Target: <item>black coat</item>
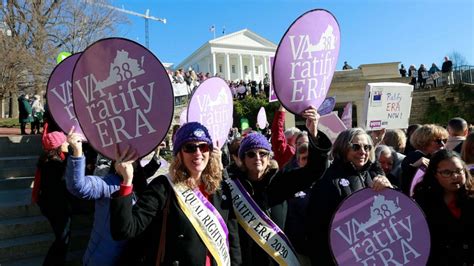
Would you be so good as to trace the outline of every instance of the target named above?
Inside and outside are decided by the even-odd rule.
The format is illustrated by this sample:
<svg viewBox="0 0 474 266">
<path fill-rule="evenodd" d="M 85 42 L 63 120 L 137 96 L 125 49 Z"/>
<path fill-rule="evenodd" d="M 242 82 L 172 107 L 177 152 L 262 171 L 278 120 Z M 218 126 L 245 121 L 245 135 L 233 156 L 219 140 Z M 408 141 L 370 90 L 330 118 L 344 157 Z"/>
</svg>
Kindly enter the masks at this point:
<svg viewBox="0 0 474 266">
<path fill-rule="evenodd" d="M 402 162 L 401 167 L 401 189 L 404 194 L 410 196 L 410 190 L 411 184 L 415 174 L 418 169 L 417 167 L 410 166 L 418 160 L 423 157 L 429 158 L 429 156 L 425 154 L 418 150 L 415 150 L 414 152 L 408 153 Z"/>
<path fill-rule="evenodd" d="M 428 265 L 474 265 L 474 199 L 470 198 L 458 199 L 458 206 L 461 210 L 461 215 L 459 219 L 455 218 L 451 213 L 448 207 L 445 203 L 442 197 L 435 197 L 430 193 L 424 193 L 417 190 L 414 196 L 415 200 L 419 204 L 426 216 L 430 231 L 431 241 L 431 247 L 430 256 L 428 261 Z"/>
<path fill-rule="evenodd" d="M 167 197 L 171 193 L 169 214 L 167 220 L 165 253 L 163 265 L 205 265 L 206 255 L 208 251 L 206 247 L 192 225 L 179 206 L 174 192 L 165 176 L 159 176 L 150 183 L 132 209 L 132 195 L 113 198 L 111 202 L 111 233 L 115 240 L 132 238 L 138 236 L 142 233 L 144 250 L 142 261 L 144 265 L 155 265 L 161 233 L 162 213 Z M 220 214 L 228 226 L 231 261 L 232 265 L 239 265 L 241 261 L 237 223 L 232 207 L 230 190 L 223 181 L 221 189 L 211 196 L 209 200 Z M 217 265 L 216 261 L 212 258 L 212 265 Z"/>
<path fill-rule="evenodd" d="M 257 181 L 251 181 L 244 172 L 239 171 L 229 172 L 230 178 L 238 178 L 246 190 L 257 204 L 271 219 L 280 229 L 284 230 L 287 214 L 287 200 L 293 197 L 295 193 L 309 188 L 313 182 L 321 177 L 327 168 L 328 153 L 331 147 L 331 141 L 320 131 L 316 140 L 310 136 L 310 141 L 307 166 L 305 167 L 284 172 L 273 169 L 267 172 L 261 180 Z M 243 265 L 256 265 L 260 266 L 271 265 L 277 265 L 273 258 L 271 257 L 240 227 L 239 229 L 240 243 L 242 254 Z"/>
<path fill-rule="evenodd" d="M 378 175 L 385 175 L 379 164 L 369 162 L 358 172 L 351 163 L 338 161 L 334 161 L 321 179 L 313 187 L 310 196 L 308 211 L 307 229 L 309 238 L 309 244 L 313 250 L 310 253 L 311 260 L 313 265 L 334 265 L 329 245 L 329 228 L 332 217 L 340 203 L 347 197 L 358 190 L 371 186 L 373 182 L 373 178 Z M 346 185 L 346 181 L 350 182 Z"/>
</svg>

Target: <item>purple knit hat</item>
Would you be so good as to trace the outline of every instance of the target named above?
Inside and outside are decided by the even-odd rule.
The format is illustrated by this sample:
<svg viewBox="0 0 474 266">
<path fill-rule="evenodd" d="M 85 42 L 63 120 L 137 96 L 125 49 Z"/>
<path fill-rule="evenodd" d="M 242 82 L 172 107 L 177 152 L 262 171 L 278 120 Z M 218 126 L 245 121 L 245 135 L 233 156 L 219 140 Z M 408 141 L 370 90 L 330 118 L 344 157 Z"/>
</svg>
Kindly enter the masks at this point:
<svg viewBox="0 0 474 266">
<path fill-rule="evenodd" d="M 207 128 L 203 125 L 197 122 L 190 122 L 184 124 L 179 128 L 174 137 L 173 144 L 173 154 L 176 156 L 179 151 L 184 144 L 188 142 L 206 142 L 209 146 L 212 151 L 213 147 L 212 139 L 209 133 Z"/>
<path fill-rule="evenodd" d="M 239 158 L 243 160 L 244 157 L 246 152 L 253 149 L 263 149 L 268 151 L 271 152 L 271 146 L 266 138 L 262 134 L 258 133 L 251 133 L 242 139 L 241 144 L 239 150 Z"/>
</svg>

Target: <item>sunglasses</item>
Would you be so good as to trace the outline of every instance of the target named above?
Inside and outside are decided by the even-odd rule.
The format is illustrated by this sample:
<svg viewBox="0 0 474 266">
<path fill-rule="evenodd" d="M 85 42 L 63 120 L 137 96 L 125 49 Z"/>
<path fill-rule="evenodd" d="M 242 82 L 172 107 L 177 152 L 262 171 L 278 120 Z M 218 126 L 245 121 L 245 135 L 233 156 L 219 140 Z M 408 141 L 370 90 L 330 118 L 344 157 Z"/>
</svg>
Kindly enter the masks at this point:
<svg viewBox="0 0 474 266">
<path fill-rule="evenodd" d="M 195 153 L 197 150 L 198 149 L 203 153 L 210 151 L 208 150 L 210 149 L 208 144 L 206 143 L 195 144 L 191 143 L 186 143 L 188 144 L 184 144 L 182 148 L 183 152 L 188 153 Z"/>
<path fill-rule="evenodd" d="M 366 152 L 370 152 L 372 149 L 372 145 L 363 145 L 354 143 L 350 143 L 350 146 L 353 151 L 357 151 L 356 152 L 361 150 L 362 149 Z"/>
<path fill-rule="evenodd" d="M 439 145 L 445 145 L 447 143 L 447 139 L 436 139 L 433 141 Z"/>
<path fill-rule="evenodd" d="M 268 156 L 269 156 L 269 152 L 261 151 L 257 152 L 253 151 L 249 151 L 244 154 L 249 158 L 253 158 L 257 156 L 257 154 L 261 157 L 259 158 L 264 158 Z"/>
</svg>

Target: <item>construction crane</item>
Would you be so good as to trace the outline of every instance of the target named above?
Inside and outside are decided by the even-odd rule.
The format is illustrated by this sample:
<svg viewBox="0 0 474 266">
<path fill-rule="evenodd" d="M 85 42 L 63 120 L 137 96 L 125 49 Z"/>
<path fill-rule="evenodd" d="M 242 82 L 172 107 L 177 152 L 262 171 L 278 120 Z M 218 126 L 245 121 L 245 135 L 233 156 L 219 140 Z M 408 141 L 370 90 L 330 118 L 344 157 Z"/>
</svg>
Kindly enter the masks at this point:
<svg viewBox="0 0 474 266">
<path fill-rule="evenodd" d="M 91 3 L 95 5 L 107 8 L 120 12 L 127 14 L 136 16 L 141 17 L 145 19 L 145 44 L 148 49 L 149 47 L 149 20 L 152 20 L 161 22 L 164 24 L 168 23 L 167 22 L 166 18 L 159 18 L 152 16 L 149 15 L 150 11 L 148 8 L 145 13 L 146 14 L 141 14 L 133 11 L 127 10 L 124 7 L 120 8 L 113 6 L 101 3 L 94 2 L 89 0 L 88 3 Z"/>
</svg>

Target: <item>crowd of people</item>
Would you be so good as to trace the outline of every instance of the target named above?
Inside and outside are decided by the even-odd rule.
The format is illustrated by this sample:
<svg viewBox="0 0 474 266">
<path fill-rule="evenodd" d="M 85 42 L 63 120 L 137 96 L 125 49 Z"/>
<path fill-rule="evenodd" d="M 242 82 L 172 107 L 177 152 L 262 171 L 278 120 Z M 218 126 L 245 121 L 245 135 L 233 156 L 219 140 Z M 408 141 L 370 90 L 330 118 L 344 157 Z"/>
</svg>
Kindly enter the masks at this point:
<svg viewBox="0 0 474 266">
<path fill-rule="evenodd" d="M 423 63 L 419 65 L 418 71 L 415 65 L 410 65 L 407 71 L 402 63 L 399 72 L 402 77 L 410 77 L 410 84 L 417 88 L 424 89 L 427 84 L 428 80 L 432 82 L 433 86 L 436 87 L 444 84 L 450 85 L 454 85 L 453 62 L 446 55 L 440 71 L 439 67 L 433 62 L 431 66 L 428 70 Z"/>
<path fill-rule="evenodd" d="M 19 120 L 20 124 L 21 135 L 27 135 L 26 130 L 27 124 L 31 124 L 30 129 L 30 134 L 34 135 L 35 134 L 40 134 L 40 129 L 43 123 L 44 107 L 41 101 L 41 97 L 38 95 L 34 95 L 31 100 L 28 94 L 22 94 L 18 99 Z"/>
<path fill-rule="evenodd" d="M 233 98 L 241 100 L 250 95 L 256 97 L 259 95 L 264 95 L 268 98 L 269 94 L 270 84 L 269 74 L 265 74 L 264 79 L 260 81 L 250 80 L 237 80 L 239 81 L 226 80 L 227 84 L 232 91 Z M 202 82 L 212 77 L 219 77 L 219 74 L 211 75 L 209 72 L 205 73 L 201 72 L 197 73 L 190 68 L 186 73 L 183 69 L 179 69 L 173 72 L 168 70 L 169 77 L 172 83 L 179 84 L 186 84 L 190 95 Z"/>
<path fill-rule="evenodd" d="M 114 160 L 109 160 L 86 151 L 81 136 L 72 130 L 66 135 L 53 127 L 47 126 L 43 135 L 44 154 L 39 159 L 34 198 L 49 221 L 56 237 L 45 258 L 44 265 L 63 265 L 70 241 L 71 202 L 74 198 L 95 200 L 95 213 L 92 231 L 83 261 L 84 265 L 278 265 L 283 256 L 276 256 L 265 243 L 265 234 L 253 234 L 248 219 L 261 219 L 260 223 L 269 223 L 265 230 L 273 230 L 287 251 L 289 266 L 296 260 L 302 265 L 335 265 L 329 244 L 329 224 L 340 203 L 354 192 L 364 188 L 371 188 L 377 191 L 394 188 L 413 198 L 425 213 L 431 236 L 431 250 L 428 265 L 474 265 L 474 181 L 472 177 L 474 166 L 474 133 L 465 120 L 458 117 L 451 119 L 445 127 L 433 124 L 413 125 L 406 129 L 367 131 L 360 128 L 351 128 L 341 132 L 333 143 L 318 129 L 319 115 L 315 108 L 309 108 L 301 114 L 306 120 L 305 129 L 284 128 L 286 110 L 281 106 L 275 113 L 271 125 L 261 133 L 248 129 L 242 132 L 232 128 L 227 143 L 220 149 L 216 147 L 206 127 L 196 122 L 190 122 L 173 128 L 172 157 L 167 174 L 152 177 L 161 166 L 158 147 L 149 163 L 142 167 L 132 146 L 117 152 Z M 421 182 L 413 186 L 412 179 L 420 168 L 426 172 Z"/>
</svg>

